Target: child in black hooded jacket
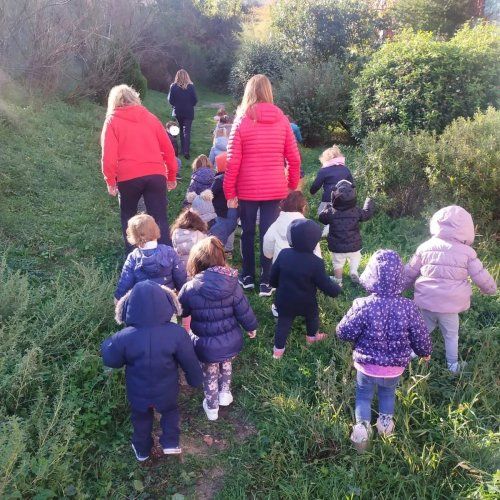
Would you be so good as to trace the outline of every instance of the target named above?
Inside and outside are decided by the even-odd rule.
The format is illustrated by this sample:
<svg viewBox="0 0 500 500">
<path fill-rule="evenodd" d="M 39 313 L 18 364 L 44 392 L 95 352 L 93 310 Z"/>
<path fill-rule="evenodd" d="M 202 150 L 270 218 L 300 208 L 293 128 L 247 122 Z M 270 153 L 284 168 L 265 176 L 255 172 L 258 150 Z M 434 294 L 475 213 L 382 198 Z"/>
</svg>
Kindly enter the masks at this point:
<svg viewBox="0 0 500 500">
<path fill-rule="evenodd" d="M 322 228 L 312 220 L 304 219 L 297 219 L 291 222 L 288 231 L 288 239 L 291 248 L 283 249 L 279 254 L 271 269 L 270 280 L 270 285 L 277 289 L 275 303 L 279 316 L 276 329 L 273 356 L 276 360 L 281 358 L 284 352 L 287 339 L 295 317 L 300 316 L 305 318 L 307 334 L 306 341 L 312 343 L 325 339 L 328 335 L 318 332 L 319 324 L 319 311 L 316 294 L 318 288 L 326 294 L 335 298 L 341 291 L 340 287 L 331 280 L 326 273 L 323 260 L 314 254 L 314 250 L 321 238 Z"/>
</svg>

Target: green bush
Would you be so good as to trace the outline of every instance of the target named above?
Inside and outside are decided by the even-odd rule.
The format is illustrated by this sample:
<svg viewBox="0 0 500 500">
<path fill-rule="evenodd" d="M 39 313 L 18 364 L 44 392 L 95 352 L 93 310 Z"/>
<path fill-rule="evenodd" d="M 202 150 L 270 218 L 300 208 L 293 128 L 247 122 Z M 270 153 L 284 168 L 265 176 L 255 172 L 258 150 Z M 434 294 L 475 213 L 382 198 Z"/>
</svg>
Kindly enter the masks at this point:
<svg viewBox="0 0 500 500">
<path fill-rule="evenodd" d="M 439 204 L 454 203 L 461 205 L 472 213 L 475 221 L 483 223 L 492 223 L 500 213 L 500 177 L 499 173 L 500 159 L 500 111 L 490 108 L 485 113 L 477 112 L 473 119 L 460 118 L 451 123 L 438 139 L 435 154 L 429 157 L 427 170 L 432 199 Z"/>
<path fill-rule="evenodd" d="M 471 116 L 479 109 L 483 110 L 498 102 L 498 83 L 500 75 L 498 52 L 500 45 L 499 29 L 490 25 L 483 25 L 473 28 L 465 26 L 449 42 L 438 40 L 430 33 L 405 31 L 390 42 L 385 44 L 374 54 L 357 79 L 357 87 L 353 93 L 352 102 L 353 131 L 359 138 L 383 124 L 393 124 L 402 130 L 420 129 L 442 131 L 446 125 L 459 116 Z"/>
<path fill-rule="evenodd" d="M 472 119 L 459 118 L 451 123 L 440 136 L 426 131 L 402 132 L 395 127 L 385 125 L 367 135 L 363 142 L 363 155 L 355 159 L 359 179 L 368 193 L 377 195 L 380 206 L 391 215 L 416 215 L 426 208 L 433 210 L 449 204 L 459 204 L 471 212 L 476 223 L 483 225 L 492 224 L 500 211 L 498 196 L 500 181 L 498 169 L 500 164 L 500 111 L 490 108 L 485 112 L 477 112 Z"/>
<path fill-rule="evenodd" d="M 346 115 L 348 103 L 349 80 L 336 59 L 312 66 L 305 64 L 301 64 L 287 70 L 276 89 L 276 101 L 284 111 L 292 116 L 301 128 L 304 141 L 307 145 L 323 144 L 332 141 L 332 129 Z"/>
<path fill-rule="evenodd" d="M 400 132 L 393 126 L 384 125 L 377 130 L 369 133 L 362 143 L 364 154 L 355 159 L 357 165 L 356 172 L 359 179 L 368 195 L 377 195 L 377 203 L 392 216 L 402 216 L 419 214 L 428 200 L 429 188 L 425 170 L 429 155 L 435 146 L 435 140 L 433 134 L 423 131 L 415 135 L 408 132 Z"/>
<path fill-rule="evenodd" d="M 231 71 L 229 83 L 230 90 L 233 96 L 238 99 L 242 96 L 246 83 L 253 75 L 261 73 L 269 77 L 274 84 L 280 80 L 287 67 L 286 59 L 280 51 L 279 46 L 273 42 L 250 41 L 241 47 L 237 60 Z"/>
<path fill-rule="evenodd" d="M 131 86 L 139 93 L 142 100 L 146 96 L 147 90 L 147 81 L 144 75 L 142 74 L 140 66 L 136 58 L 131 54 L 130 62 L 124 69 L 121 74 L 118 80 Z"/>
</svg>

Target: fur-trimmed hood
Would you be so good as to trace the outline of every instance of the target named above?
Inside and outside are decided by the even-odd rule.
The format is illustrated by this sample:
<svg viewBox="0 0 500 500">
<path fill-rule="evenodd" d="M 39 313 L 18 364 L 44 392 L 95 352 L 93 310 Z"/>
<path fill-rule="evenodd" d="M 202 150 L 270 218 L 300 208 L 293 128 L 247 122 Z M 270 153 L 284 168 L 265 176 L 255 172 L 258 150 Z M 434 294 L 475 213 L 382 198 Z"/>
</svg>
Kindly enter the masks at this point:
<svg viewBox="0 0 500 500">
<path fill-rule="evenodd" d="M 170 322 L 173 315 L 181 315 L 182 311 L 180 304 L 175 294 L 170 288 L 156 283 L 150 280 L 146 280 L 138 283 L 126 294 L 117 302 L 115 309 L 115 318 L 118 323 L 137 327 L 161 325 Z"/>
</svg>

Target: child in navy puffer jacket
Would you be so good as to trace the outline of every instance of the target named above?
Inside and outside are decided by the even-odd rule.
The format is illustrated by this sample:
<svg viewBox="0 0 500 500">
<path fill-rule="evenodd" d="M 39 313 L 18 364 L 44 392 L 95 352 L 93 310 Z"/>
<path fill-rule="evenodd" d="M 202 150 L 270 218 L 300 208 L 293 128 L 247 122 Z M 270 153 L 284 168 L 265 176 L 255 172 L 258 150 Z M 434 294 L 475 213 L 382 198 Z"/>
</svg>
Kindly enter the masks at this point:
<svg viewBox="0 0 500 500">
<path fill-rule="evenodd" d="M 394 429 L 393 419 L 395 399 L 395 390 L 399 379 L 410 360 L 412 350 L 418 355 L 428 360 L 431 353 L 431 339 L 423 318 L 418 308 L 413 301 L 401 296 L 404 286 L 404 266 L 397 252 L 390 250 L 379 250 L 373 255 L 360 279 L 363 286 L 372 294 L 368 297 L 356 299 L 351 308 L 337 326 L 337 334 L 340 339 L 353 343 L 354 347 L 353 355 L 354 365 L 357 370 L 356 401 L 356 424 L 353 429 L 351 439 L 358 450 L 366 449 L 371 431 L 371 403 L 375 387 L 378 387 L 379 413 L 377 428 L 380 435 L 391 435 Z"/>
<path fill-rule="evenodd" d="M 192 165 L 193 174 L 191 176 L 191 180 L 186 193 L 194 192 L 199 195 L 203 191 L 211 188 L 215 175 L 212 165 L 206 155 L 199 155 L 194 161 Z"/>
<path fill-rule="evenodd" d="M 318 288 L 326 294 L 335 298 L 341 291 L 340 287 L 330 279 L 326 273 L 323 260 L 313 253 L 321 238 L 321 227 L 314 221 L 302 218 L 293 220 L 288 227 L 288 238 L 290 247 L 281 250 L 271 269 L 270 280 L 270 285 L 277 289 L 275 303 L 279 316 L 275 334 L 273 357 L 277 359 L 281 358 L 285 350 L 285 344 L 295 317 L 300 316 L 305 317 L 306 327 L 306 340 L 308 344 L 323 340 L 328 336 L 324 333 L 319 333 L 319 312 L 316 294 Z"/>
<path fill-rule="evenodd" d="M 119 300 L 138 282 L 149 279 L 173 289 L 180 290 L 186 281 L 186 271 L 184 265 L 173 248 L 166 245 L 156 243 L 160 236 L 160 230 L 153 217 L 146 214 L 139 214 L 128 220 L 127 237 L 130 244 L 138 246 L 128 256 L 123 266 L 115 293 L 115 300 Z"/>
<path fill-rule="evenodd" d="M 228 406 L 233 400 L 230 388 L 232 372 L 232 360 L 243 348 L 243 336 L 241 327 L 248 332 L 250 339 L 256 336 L 257 320 L 239 283 L 237 271 L 226 266 L 224 247 L 216 237 L 209 237 L 197 243 L 192 249 L 188 262 L 188 271 L 192 279 L 184 286 L 179 295 L 184 317 L 191 316 L 191 329 L 194 335 L 195 351 L 202 364 L 205 396 L 203 407 L 209 420 L 217 420 L 219 406 Z"/>
<path fill-rule="evenodd" d="M 202 382 L 202 374 L 191 342 L 184 329 L 169 321 L 174 314 L 180 314 L 180 305 L 172 291 L 149 280 L 138 283 L 116 305 L 116 319 L 118 323 L 125 323 L 126 327 L 105 340 L 100 347 L 104 365 L 113 368 L 126 367 L 126 381 L 127 395 L 131 409 L 131 419 L 133 427 L 132 446 L 138 460 L 143 461 L 148 458 L 153 445 L 152 432 L 154 416 L 153 409 L 161 413 L 160 425 L 163 431 L 160 440 L 164 455 L 181 453 L 180 443 L 179 414 L 177 400 L 179 388 L 178 379 L 178 365 L 184 370 L 188 383 L 194 387 L 200 386 Z"/>
</svg>

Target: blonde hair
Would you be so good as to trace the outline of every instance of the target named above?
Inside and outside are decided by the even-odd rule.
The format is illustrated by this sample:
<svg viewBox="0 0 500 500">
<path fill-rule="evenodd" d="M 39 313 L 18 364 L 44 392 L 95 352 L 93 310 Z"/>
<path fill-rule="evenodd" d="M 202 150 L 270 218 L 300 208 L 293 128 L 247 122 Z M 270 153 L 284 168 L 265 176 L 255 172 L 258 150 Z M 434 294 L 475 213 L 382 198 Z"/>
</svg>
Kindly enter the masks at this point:
<svg viewBox="0 0 500 500">
<path fill-rule="evenodd" d="M 202 154 L 195 158 L 195 159 L 192 164 L 192 170 L 195 171 L 201 168 L 207 167 L 211 169 L 213 168 L 213 167 L 209 159 L 206 155 Z"/>
<path fill-rule="evenodd" d="M 192 277 L 199 273 L 204 271 L 210 267 L 219 266 L 225 267 L 226 265 L 224 246 L 219 239 L 213 236 L 209 236 L 195 244 L 191 249 L 186 267 L 188 275 Z"/>
<path fill-rule="evenodd" d="M 273 103 L 273 92 L 270 80 L 264 74 L 257 74 L 250 78 L 246 85 L 243 97 L 240 105 L 237 111 L 237 116 L 242 116 L 252 109 L 253 106 L 258 103 Z"/>
<path fill-rule="evenodd" d="M 175 77 L 174 82 L 176 84 L 183 89 L 186 89 L 188 85 L 193 83 L 191 80 L 189 75 L 187 71 L 183 69 L 179 69 L 181 70 L 178 70 Z"/>
<path fill-rule="evenodd" d="M 108 100 L 107 111 L 106 115 L 109 116 L 114 112 L 116 108 L 121 107 L 133 105 L 141 105 L 141 101 L 139 93 L 133 88 L 125 84 L 121 84 L 113 87 L 109 93 Z"/>
<path fill-rule="evenodd" d="M 325 150 L 319 157 L 320 162 L 323 164 L 327 163 L 327 162 L 339 157 L 343 156 L 341 152 L 339 147 L 337 145 L 333 145 L 333 146 Z"/>
<path fill-rule="evenodd" d="M 161 235 L 159 227 L 152 216 L 143 213 L 134 216 L 128 220 L 128 224 L 126 232 L 127 236 L 127 241 L 132 245 L 141 247 L 147 242 L 159 239 Z"/>
</svg>

